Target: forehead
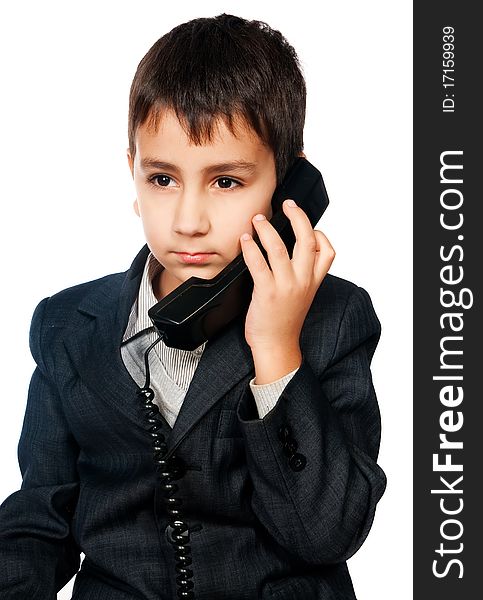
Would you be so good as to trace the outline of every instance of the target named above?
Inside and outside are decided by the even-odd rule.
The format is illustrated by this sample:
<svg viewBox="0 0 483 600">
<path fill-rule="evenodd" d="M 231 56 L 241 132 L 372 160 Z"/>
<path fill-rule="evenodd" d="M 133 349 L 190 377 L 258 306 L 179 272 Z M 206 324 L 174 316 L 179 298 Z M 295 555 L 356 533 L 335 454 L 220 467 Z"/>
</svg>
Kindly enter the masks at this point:
<svg viewBox="0 0 483 600">
<path fill-rule="evenodd" d="M 256 154 L 265 153 L 271 153 L 271 149 L 267 147 L 250 125 L 241 117 L 237 116 L 233 117 L 230 125 L 227 120 L 220 116 L 202 122 L 196 127 L 189 128 L 186 120 L 179 120 L 174 111 L 168 109 L 150 115 L 143 125 L 138 128 L 136 136 L 136 142 L 137 152 L 151 151 L 156 147 L 162 150 L 170 148 L 173 150 L 180 149 L 206 148 L 214 151 Z"/>
</svg>

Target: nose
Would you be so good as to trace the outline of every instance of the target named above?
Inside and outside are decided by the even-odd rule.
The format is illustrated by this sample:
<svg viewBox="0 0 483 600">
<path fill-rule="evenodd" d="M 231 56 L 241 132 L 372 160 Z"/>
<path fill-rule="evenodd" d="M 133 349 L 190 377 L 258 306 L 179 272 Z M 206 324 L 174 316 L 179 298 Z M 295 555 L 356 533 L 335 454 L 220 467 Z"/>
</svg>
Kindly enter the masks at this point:
<svg viewBox="0 0 483 600">
<path fill-rule="evenodd" d="M 191 236 L 206 234 L 210 227 L 209 217 L 207 212 L 207 208 L 202 193 L 195 189 L 187 187 L 178 195 L 173 225 L 173 230 L 180 235 Z"/>
</svg>

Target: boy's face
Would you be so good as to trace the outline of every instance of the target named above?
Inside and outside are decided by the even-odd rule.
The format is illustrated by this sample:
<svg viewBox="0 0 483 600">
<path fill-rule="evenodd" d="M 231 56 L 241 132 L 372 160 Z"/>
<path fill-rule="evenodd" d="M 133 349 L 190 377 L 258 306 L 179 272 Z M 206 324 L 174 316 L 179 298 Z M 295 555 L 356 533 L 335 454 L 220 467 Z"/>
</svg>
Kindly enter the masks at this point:
<svg viewBox="0 0 483 600">
<path fill-rule="evenodd" d="M 136 150 L 134 162 L 128 150 L 128 159 L 137 195 L 134 205 L 135 213 L 141 217 L 147 243 L 157 260 L 165 267 L 157 281 L 153 281 L 153 291 L 159 300 L 192 276 L 208 279 L 214 277 L 241 252 L 240 236 L 245 232 L 255 233 L 251 220 L 258 212 L 271 219 L 271 199 L 276 186 L 275 160 L 272 150 L 265 146 L 254 132 L 241 126 L 236 129 L 237 137 L 232 134 L 221 118 L 217 122 L 216 134 L 210 144 L 197 146 L 190 143 L 174 112 L 166 111 L 160 119 L 157 133 L 144 124 L 138 129 L 136 137 Z M 192 262 L 198 258 L 184 257 L 177 253 L 210 253 L 197 263 Z"/>
</svg>

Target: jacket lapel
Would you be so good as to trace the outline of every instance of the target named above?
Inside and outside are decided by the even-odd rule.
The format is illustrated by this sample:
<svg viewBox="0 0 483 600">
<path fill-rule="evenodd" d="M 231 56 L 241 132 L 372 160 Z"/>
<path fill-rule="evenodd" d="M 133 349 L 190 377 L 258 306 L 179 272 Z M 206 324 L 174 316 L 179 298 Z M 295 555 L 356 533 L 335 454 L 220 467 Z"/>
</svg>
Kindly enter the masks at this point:
<svg viewBox="0 0 483 600">
<path fill-rule="evenodd" d="M 123 363 L 120 350 L 121 342 L 128 320 L 132 305 L 137 297 L 144 267 L 150 249 L 145 245 L 135 258 L 129 270 L 110 277 L 110 285 L 97 284 L 92 293 L 83 298 L 78 306 L 80 321 L 75 324 L 75 335 L 67 337 L 64 343 L 77 371 L 87 387 L 107 405 L 121 413 L 140 428 L 145 429 L 144 416 L 137 393 L 138 387 Z M 168 444 L 171 452 L 194 426 L 224 395 L 242 379 L 253 372 L 253 363 L 250 349 L 244 337 L 244 318 L 238 317 L 215 338 L 208 341 L 187 392 L 173 429 L 168 427 Z"/>
<path fill-rule="evenodd" d="M 137 394 L 138 386 L 124 366 L 120 350 L 121 342 L 128 320 L 132 305 L 137 295 L 145 262 L 150 250 L 146 244 L 138 254 L 127 272 L 109 276 L 103 281 L 96 282 L 92 292 L 82 298 L 77 307 L 79 320 L 74 324 L 75 335 L 66 336 L 64 344 L 76 369 L 85 385 L 111 409 L 114 415 L 120 412 L 133 423 L 144 429 L 144 419 Z"/>
<path fill-rule="evenodd" d="M 250 349 L 244 337 L 244 318 L 237 318 L 216 337 L 208 341 L 189 387 L 180 411 L 169 439 L 169 446 L 172 451 L 189 432 L 194 425 L 231 389 L 250 373 L 253 378 L 254 367 Z"/>
</svg>

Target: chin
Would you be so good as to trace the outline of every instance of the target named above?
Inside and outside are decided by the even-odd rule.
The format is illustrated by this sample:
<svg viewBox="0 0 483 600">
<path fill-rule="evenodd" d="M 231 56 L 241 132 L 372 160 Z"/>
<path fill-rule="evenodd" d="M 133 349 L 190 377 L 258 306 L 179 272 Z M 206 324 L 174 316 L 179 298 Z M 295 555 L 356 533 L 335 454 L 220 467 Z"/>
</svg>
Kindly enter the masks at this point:
<svg viewBox="0 0 483 600">
<path fill-rule="evenodd" d="M 198 265 L 194 267 L 188 269 L 189 274 L 186 279 L 191 276 L 195 276 L 199 277 L 203 279 L 211 279 L 218 275 L 225 267 L 227 263 L 225 265 L 213 267 L 213 265 Z"/>
</svg>

